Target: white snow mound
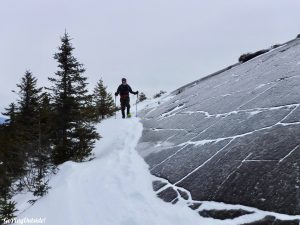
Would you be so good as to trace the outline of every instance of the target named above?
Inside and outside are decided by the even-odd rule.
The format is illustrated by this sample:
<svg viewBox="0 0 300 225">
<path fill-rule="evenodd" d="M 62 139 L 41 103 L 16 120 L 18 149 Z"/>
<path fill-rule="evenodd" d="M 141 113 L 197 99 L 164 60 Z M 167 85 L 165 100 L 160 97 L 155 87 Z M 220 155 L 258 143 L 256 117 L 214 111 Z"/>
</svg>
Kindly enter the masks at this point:
<svg viewBox="0 0 300 225">
<path fill-rule="evenodd" d="M 92 161 L 81 163 L 67 162 L 60 166 L 59 172 L 51 180 L 49 193 L 23 212 L 18 215 L 18 219 L 27 218 L 45 218 L 45 224 L 50 225 L 152 225 L 175 225 L 214 224 L 212 219 L 203 219 L 196 212 L 191 210 L 185 205 L 178 204 L 174 205 L 164 202 L 156 196 L 152 188 L 152 182 L 154 178 L 148 170 L 148 166 L 138 154 L 135 149 L 142 132 L 142 125 L 137 118 L 127 119 L 124 120 L 112 118 L 104 121 L 98 125 L 98 130 L 102 137 L 97 143 L 94 151 L 96 158 Z M 18 205 L 24 205 L 19 198 Z"/>
</svg>

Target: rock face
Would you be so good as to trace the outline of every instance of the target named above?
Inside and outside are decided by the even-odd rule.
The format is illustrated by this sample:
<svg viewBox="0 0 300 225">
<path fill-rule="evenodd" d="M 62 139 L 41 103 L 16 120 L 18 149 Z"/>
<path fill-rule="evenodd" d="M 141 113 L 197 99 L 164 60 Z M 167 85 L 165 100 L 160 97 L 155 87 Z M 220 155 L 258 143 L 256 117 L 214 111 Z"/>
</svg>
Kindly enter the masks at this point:
<svg viewBox="0 0 300 225">
<path fill-rule="evenodd" d="M 261 220 L 245 224 L 241 224 L 244 225 L 299 225 L 299 220 L 291 220 L 285 221 L 279 220 L 272 216 L 268 216 L 266 217 Z"/>
<path fill-rule="evenodd" d="M 242 64 L 237 64 L 207 77 L 194 82 L 177 90 L 172 93 L 173 97 L 154 108 L 148 107 L 142 113 L 144 129 L 139 145 L 138 150 L 150 167 L 152 174 L 166 180 L 173 185 L 188 190 L 194 200 L 222 202 L 230 204 L 239 204 L 253 207 L 263 210 L 293 215 L 300 214 L 300 39 L 295 39 L 282 46 Z M 168 198 L 173 198 L 172 194 L 165 191 Z"/>
<path fill-rule="evenodd" d="M 206 217 L 213 218 L 221 220 L 229 219 L 233 219 L 244 215 L 250 214 L 253 212 L 249 212 L 242 210 L 202 210 L 204 211 L 200 211 L 199 213 L 202 217 Z"/>
</svg>

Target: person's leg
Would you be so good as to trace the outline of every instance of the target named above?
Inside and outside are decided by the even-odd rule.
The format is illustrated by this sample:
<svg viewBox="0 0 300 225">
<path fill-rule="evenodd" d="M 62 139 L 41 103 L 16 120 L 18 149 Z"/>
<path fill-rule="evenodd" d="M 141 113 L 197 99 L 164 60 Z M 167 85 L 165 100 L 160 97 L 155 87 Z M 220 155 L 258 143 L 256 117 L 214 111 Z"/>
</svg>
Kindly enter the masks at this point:
<svg viewBox="0 0 300 225">
<path fill-rule="evenodd" d="M 123 101 L 125 100 L 121 98 L 120 100 L 121 106 L 122 118 L 125 118 L 125 113 L 126 101 Z"/>
<path fill-rule="evenodd" d="M 129 96 L 126 101 L 127 113 L 128 116 L 130 113 L 130 101 Z"/>
</svg>

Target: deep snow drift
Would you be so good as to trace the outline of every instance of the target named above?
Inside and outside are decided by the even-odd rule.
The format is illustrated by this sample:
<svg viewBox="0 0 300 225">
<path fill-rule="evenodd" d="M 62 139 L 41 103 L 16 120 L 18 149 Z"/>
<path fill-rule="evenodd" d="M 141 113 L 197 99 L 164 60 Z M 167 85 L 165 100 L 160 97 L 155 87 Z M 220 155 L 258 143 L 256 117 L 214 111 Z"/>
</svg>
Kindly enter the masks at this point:
<svg viewBox="0 0 300 225">
<path fill-rule="evenodd" d="M 115 119 L 109 119 L 98 125 L 99 132 L 103 138 L 97 142 L 94 152 L 96 158 L 89 162 L 81 163 L 67 162 L 60 166 L 58 174 L 53 177 L 50 182 L 51 189 L 47 195 L 36 202 L 33 206 L 29 207 L 26 201 L 30 198 L 29 194 L 16 196 L 18 203 L 18 207 L 21 211 L 27 208 L 24 212 L 19 214 L 18 218 L 45 218 L 45 224 L 54 225 L 137 225 L 184 225 L 203 224 L 197 213 L 191 210 L 184 205 L 174 205 L 166 203 L 156 197 L 152 187 L 152 182 L 154 178 L 150 173 L 147 165 L 141 157 L 136 153 L 135 147 L 142 132 L 142 126 L 136 117 L 128 120 Z M 206 219 L 204 224 L 210 224 L 211 219 Z"/>
</svg>

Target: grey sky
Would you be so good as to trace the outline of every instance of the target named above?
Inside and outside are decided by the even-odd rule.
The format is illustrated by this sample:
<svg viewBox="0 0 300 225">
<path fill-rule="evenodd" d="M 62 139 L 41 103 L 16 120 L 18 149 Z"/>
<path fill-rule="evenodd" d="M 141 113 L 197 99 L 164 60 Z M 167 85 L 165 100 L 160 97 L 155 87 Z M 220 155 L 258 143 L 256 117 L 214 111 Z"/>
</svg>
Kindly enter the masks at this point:
<svg viewBox="0 0 300 225">
<path fill-rule="evenodd" d="M 59 37 L 63 35 L 65 28 L 72 37 L 76 55 L 79 61 L 84 64 L 87 69 L 86 74 L 92 87 L 101 76 L 110 91 L 115 91 L 122 77 L 126 77 L 134 90 L 143 91 L 150 96 L 161 89 L 171 91 L 187 83 L 213 72 L 237 61 L 240 54 L 261 49 L 277 43 L 284 42 L 294 38 L 300 31 L 300 0 L 146 0 L 46 0 L 2 0 L 1 4 L 0 25 L 1 32 L 0 43 L 0 74 L 1 78 L 0 91 L 0 111 L 17 97 L 11 92 L 19 81 L 26 69 L 30 69 L 39 80 L 39 85 L 43 86 L 48 84 L 47 77 L 53 75 L 57 68 L 57 64 L 52 58 L 60 43 Z"/>
</svg>

